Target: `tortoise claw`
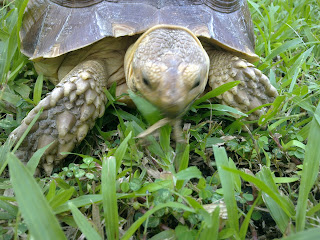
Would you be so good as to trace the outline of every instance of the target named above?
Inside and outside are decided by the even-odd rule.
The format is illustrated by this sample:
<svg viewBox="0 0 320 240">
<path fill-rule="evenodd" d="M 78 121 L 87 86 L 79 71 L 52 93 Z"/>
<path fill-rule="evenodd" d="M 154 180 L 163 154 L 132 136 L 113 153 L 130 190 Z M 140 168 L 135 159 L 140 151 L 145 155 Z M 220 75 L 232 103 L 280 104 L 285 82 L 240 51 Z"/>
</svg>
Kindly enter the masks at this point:
<svg viewBox="0 0 320 240">
<path fill-rule="evenodd" d="M 278 94 L 276 89 L 271 84 L 269 80 L 261 71 L 257 69 L 250 63 L 243 59 L 238 58 L 227 52 L 215 50 L 211 52 L 210 57 L 211 62 L 209 80 L 209 84 L 211 88 L 216 88 L 225 83 L 240 80 L 240 84 L 222 94 L 222 95 L 218 97 L 222 103 L 235 108 L 245 113 L 264 104 L 273 102 L 275 98 Z M 263 114 L 264 110 L 257 110 L 250 115 L 248 119 L 253 120 L 258 119 Z"/>
<path fill-rule="evenodd" d="M 107 77 L 104 70 L 104 66 L 97 61 L 88 61 L 81 64 L 69 73 L 56 87 L 56 88 L 33 109 L 22 122 L 20 126 L 11 133 L 10 137 L 16 140 L 20 138 L 29 125 L 41 108 L 45 109 L 25 139 L 17 153 L 17 155 L 23 162 L 27 162 L 35 151 L 51 143 L 51 145 L 45 152 L 40 163 L 40 168 L 44 169 L 46 174 L 50 176 L 53 167 L 68 155 L 62 155 L 61 152 L 69 152 L 73 150 L 74 146 L 83 140 L 89 130 L 94 124 L 97 117 L 103 115 L 106 98 L 102 90 L 105 84 Z M 95 86 L 94 90 L 89 86 Z M 95 84 L 89 82 L 94 80 Z"/>
</svg>

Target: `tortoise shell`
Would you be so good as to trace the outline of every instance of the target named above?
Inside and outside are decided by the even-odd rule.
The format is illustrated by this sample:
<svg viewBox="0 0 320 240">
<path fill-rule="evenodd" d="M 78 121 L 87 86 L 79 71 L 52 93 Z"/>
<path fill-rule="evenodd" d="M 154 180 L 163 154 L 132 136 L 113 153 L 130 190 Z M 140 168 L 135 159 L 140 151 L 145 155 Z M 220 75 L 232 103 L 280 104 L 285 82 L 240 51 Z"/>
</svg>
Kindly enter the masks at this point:
<svg viewBox="0 0 320 240">
<path fill-rule="evenodd" d="M 107 37 L 129 36 L 142 33 L 153 26 L 160 24 L 178 25 L 190 29 L 196 36 L 207 38 L 214 44 L 227 50 L 232 51 L 252 62 L 260 59 L 254 52 L 254 39 L 252 23 L 246 0 L 30 0 L 26 9 L 20 33 L 21 41 L 21 49 L 24 54 L 34 60 L 45 58 L 53 58 L 89 45 Z"/>
</svg>

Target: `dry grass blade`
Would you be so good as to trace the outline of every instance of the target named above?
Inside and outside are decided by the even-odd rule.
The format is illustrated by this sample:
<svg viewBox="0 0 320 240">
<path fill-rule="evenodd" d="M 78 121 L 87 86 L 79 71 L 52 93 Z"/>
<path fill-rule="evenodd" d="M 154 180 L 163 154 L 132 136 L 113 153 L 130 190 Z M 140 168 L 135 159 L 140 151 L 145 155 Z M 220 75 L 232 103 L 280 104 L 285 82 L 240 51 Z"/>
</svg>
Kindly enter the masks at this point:
<svg viewBox="0 0 320 240">
<path fill-rule="evenodd" d="M 164 118 L 158 121 L 143 132 L 139 134 L 136 138 L 143 138 L 151 134 L 160 128 L 169 123 L 173 121 L 172 120 L 168 118 Z"/>
</svg>

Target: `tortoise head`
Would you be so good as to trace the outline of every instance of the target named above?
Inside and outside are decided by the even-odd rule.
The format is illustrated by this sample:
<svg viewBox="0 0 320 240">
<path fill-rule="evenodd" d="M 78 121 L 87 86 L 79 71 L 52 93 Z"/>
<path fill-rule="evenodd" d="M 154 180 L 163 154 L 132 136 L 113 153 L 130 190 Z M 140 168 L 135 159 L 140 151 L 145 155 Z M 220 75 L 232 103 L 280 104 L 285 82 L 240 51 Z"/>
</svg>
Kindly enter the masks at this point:
<svg viewBox="0 0 320 240">
<path fill-rule="evenodd" d="M 207 83 L 209 67 L 209 58 L 198 39 L 192 32 L 185 28 L 174 26 L 160 25 L 150 29 L 141 36 L 127 51 L 125 59 L 125 68 L 127 83 L 130 89 L 138 92 L 150 102 L 161 110 L 167 117 L 174 118 L 183 113 L 186 109 L 204 90 Z"/>
</svg>

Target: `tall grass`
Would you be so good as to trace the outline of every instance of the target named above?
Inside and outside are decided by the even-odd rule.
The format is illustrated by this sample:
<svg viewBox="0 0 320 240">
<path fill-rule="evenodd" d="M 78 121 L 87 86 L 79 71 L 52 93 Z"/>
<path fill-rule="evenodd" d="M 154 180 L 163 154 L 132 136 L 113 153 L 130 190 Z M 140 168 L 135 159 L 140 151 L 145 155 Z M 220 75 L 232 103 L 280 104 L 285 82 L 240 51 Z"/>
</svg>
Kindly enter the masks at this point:
<svg viewBox="0 0 320 240">
<path fill-rule="evenodd" d="M 6 140 L 11 130 L 17 126 L 30 108 L 40 100 L 43 78 L 36 76 L 31 65 L 19 51 L 18 33 L 27 0 L 16 0 L 0 9 L 0 82 L 1 140 L 0 157 L 1 171 L 9 163 L 10 179 L 4 174 L 0 181 L 0 234 L 6 239 L 104 239 L 193 239 L 243 239 L 254 238 L 315 239 L 320 236 L 319 225 L 320 206 L 318 188 L 320 130 L 319 126 L 320 112 L 319 103 L 320 51 L 319 0 L 289 1 L 273 0 L 248 0 L 254 24 L 256 39 L 256 52 L 262 59 L 255 65 L 268 76 L 280 95 L 265 114 L 245 131 L 241 130 L 247 122 L 243 118 L 235 119 L 231 115 L 236 110 L 206 103 L 208 97 L 217 96 L 237 83 L 222 86 L 195 102 L 183 119 L 185 144 L 178 144 L 170 138 L 172 130 L 168 125 L 160 129 L 156 135 L 148 136 L 143 140 L 135 138 L 160 118 L 159 113 L 138 96 L 129 94 L 139 106 L 141 113 L 123 107 L 117 100 L 114 87 L 105 92 L 109 100 L 105 116 L 98 121 L 93 131 L 76 152 L 81 152 L 76 159 L 71 155 L 62 167 L 49 177 L 34 178 L 33 173 L 44 149 L 38 151 L 25 167 L 10 151 L 11 144 Z"/>
</svg>

